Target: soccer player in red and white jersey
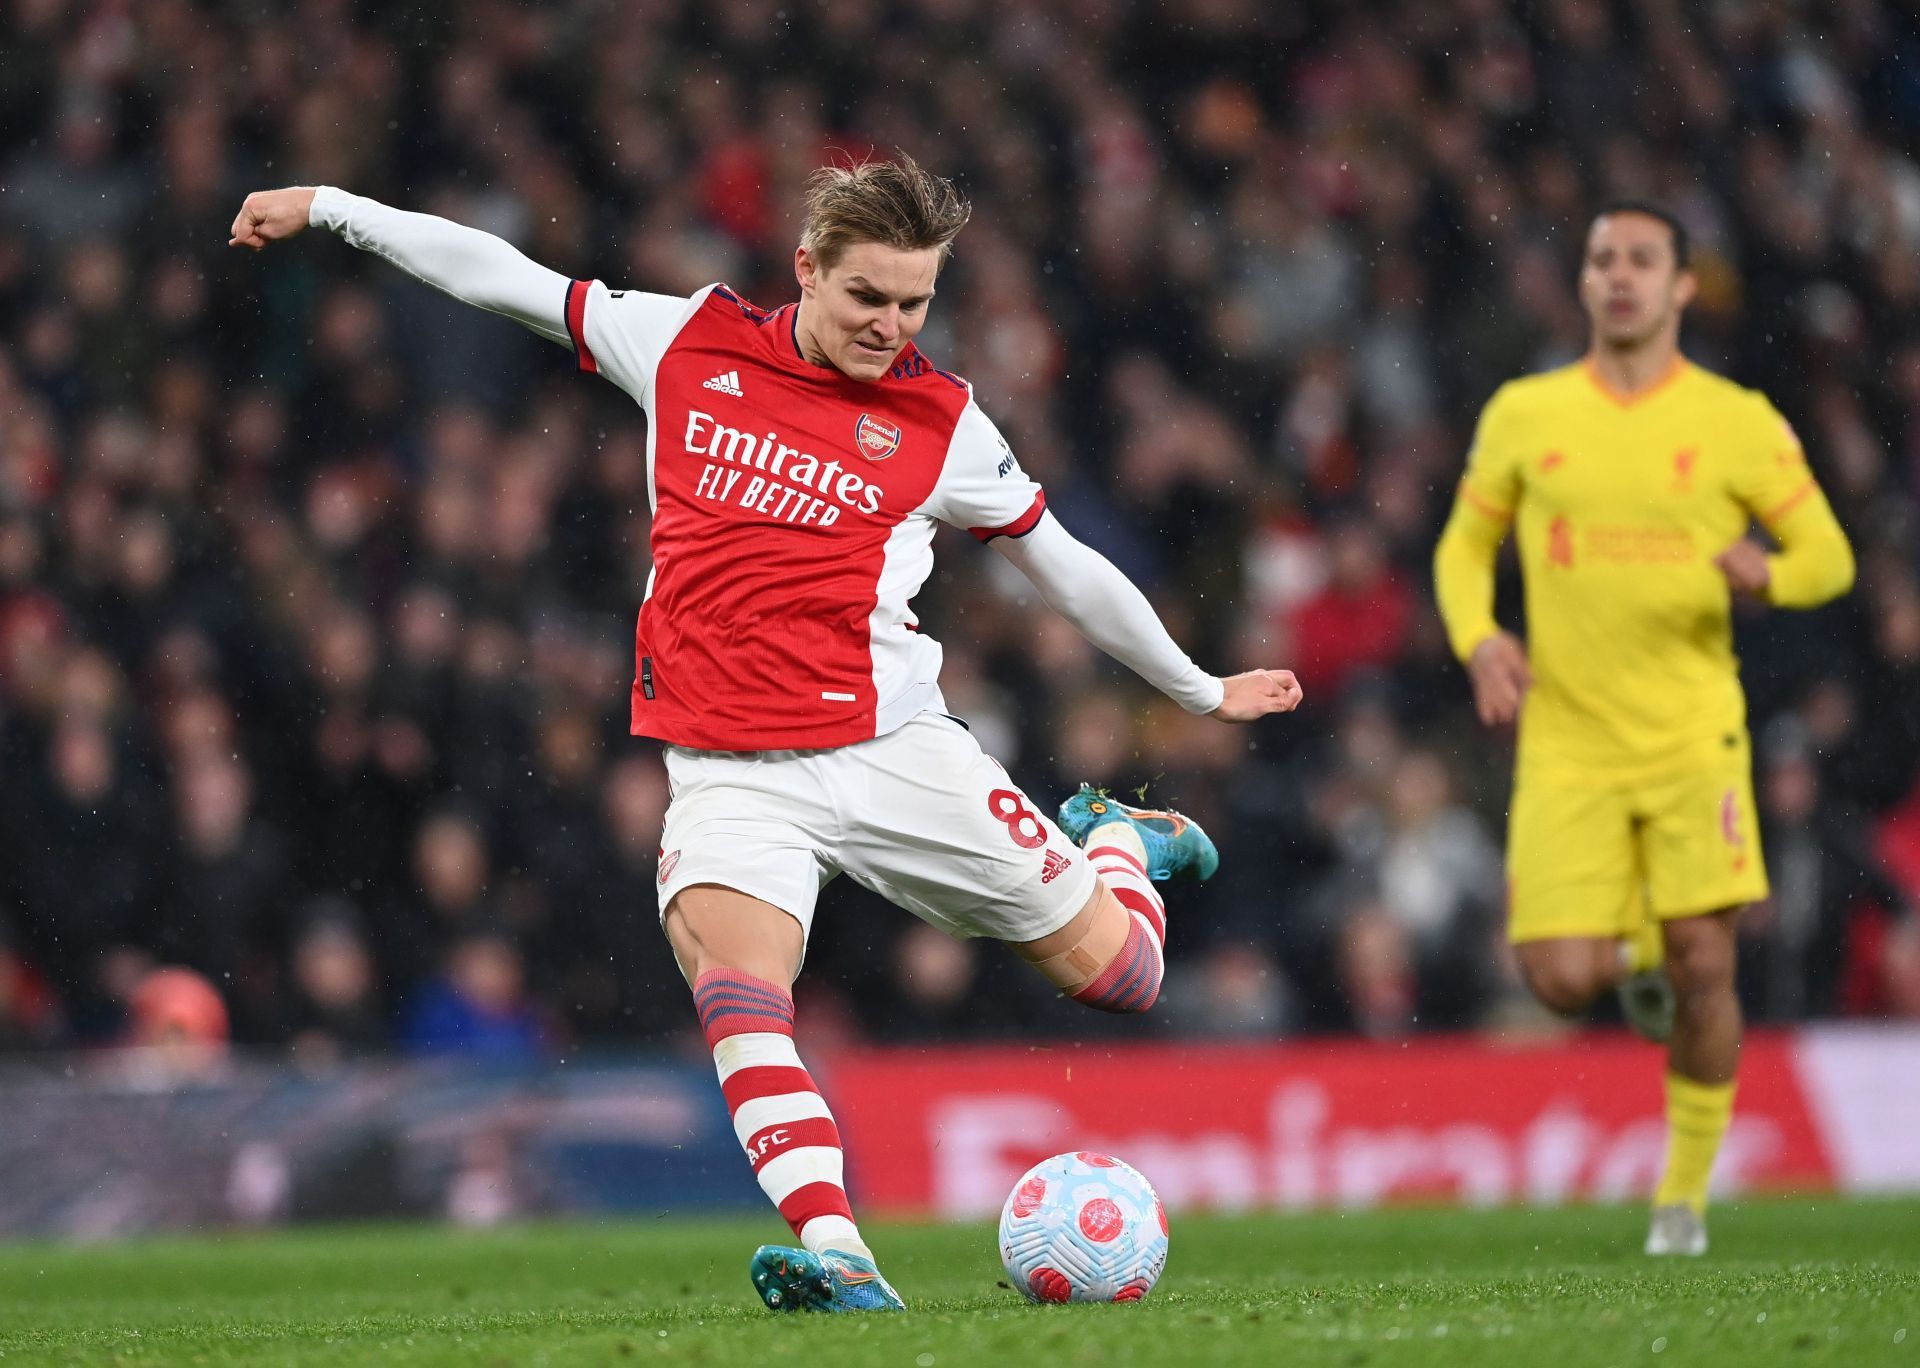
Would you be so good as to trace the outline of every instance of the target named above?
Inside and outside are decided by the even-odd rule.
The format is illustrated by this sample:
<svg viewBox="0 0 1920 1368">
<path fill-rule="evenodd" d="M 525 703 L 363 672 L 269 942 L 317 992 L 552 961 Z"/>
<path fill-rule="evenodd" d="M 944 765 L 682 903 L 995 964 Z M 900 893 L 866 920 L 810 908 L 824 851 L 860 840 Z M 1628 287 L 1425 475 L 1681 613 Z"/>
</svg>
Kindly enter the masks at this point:
<svg viewBox="0 0 1920 1368">
<path fill-rule="evenodd" d="M 691 986 L 739 1138 L 759 1181 L 802 1245 L 762 1248 L 752 1263 L 756 1289 L 775 1309 L 899 1309 L 854 1221 L 843 1185 L 840 1135 L 794 1047 L 792 997 L 819 889 L 841 872 L 953 935 L 1001 938 L 1070 996 L 1101 1011 L 1145 1011 L 1158 991 L 1166 916 L 1153 879 L 1211 873 L 1218 857 L 1202 832 L 1176 813 L 1142 813 L 1084 789 L 1061 806 L 1059 824 L 1038 810 L 945 710 L 938 682 L 941 647 L 917 629 L 909 604 L 931 570 L 935 522 L 962 526 L 1006 556 L 1088 638 L 1191 711 L 1238 723 L 1297 707 L 1302 691 L 1288 670 L 1257 670 L 1220 680 L 1199 669 L 1172 640 L 1143 596 L 1110 562 L 1069 535 L 961 379 L 934 367 L 913 345 L 968 207 L 951 185 L 905 157 L 816 172 L 795 262 L 799 301 L 767 311 L 714 284 L 685 299 L 565 279 L 486 233 L 321 186 L 252 193 L 232 224 L 231 245 L 259 248 L 319 225 L 463 301 L 507 316 L 573 351 L 580 370 L 604 375 L 639 403 L 647 418 L 653 568 L 638 619 L 631 731 L 661 740 L 673 787 L 657 881 L 663 926 Z"/>
</svg>

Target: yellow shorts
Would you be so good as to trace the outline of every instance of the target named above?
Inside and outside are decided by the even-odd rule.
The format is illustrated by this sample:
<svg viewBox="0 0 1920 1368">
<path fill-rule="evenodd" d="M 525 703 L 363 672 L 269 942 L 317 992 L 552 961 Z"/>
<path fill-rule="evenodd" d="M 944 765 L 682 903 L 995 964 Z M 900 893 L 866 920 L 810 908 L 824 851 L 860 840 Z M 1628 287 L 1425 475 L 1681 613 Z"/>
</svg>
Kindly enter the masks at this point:
<svg viewBox="0 0 1920 1368">
<path fill-rule="evenodd" d="M 1508 837 L 1509 940 L 1519 942 L 1572 937 L 1626 936 L 1648 915 L 1667 920 L 1738 906 L 1766 897 L 1769 888 L 1759 841 L 1748 746 L 1744 738 L 1725 760 L 1662 782 L 1633 785 L 1578 784 L 1563 775 L 1519 774 L 1516 779 Z"/>
</svg>

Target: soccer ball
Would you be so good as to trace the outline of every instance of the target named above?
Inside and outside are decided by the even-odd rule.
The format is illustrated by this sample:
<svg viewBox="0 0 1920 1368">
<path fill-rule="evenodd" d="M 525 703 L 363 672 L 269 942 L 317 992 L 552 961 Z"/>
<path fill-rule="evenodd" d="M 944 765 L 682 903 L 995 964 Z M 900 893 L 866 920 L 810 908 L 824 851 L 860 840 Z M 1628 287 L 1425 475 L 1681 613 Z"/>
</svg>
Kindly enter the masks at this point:
<svg viewBox="0 0 1920 1368">
<path fill-rule="evenodd" d="M 1035 1166 L 1020 1179 L 1004 1206 L 998 1231 L 1002 1261 L 1014 1286 L 1034 1302 L 1137 1302 L 1152 1289 L 1164 1268 L 1170 1243 L 1165 1209 L 1147 1179 L 1134 1168 L 1110 1156 L 1085 1151 L 1055 1155 Z"/>
</svg>

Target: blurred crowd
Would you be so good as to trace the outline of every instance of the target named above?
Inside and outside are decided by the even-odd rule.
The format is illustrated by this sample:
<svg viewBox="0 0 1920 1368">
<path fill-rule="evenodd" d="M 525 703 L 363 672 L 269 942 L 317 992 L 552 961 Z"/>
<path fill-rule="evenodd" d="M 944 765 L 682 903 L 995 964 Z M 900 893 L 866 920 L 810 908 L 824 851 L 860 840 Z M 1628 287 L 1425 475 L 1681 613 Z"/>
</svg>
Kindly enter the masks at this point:
<svg viewBox="0 0 1920 1368">
<path fill-rule="evenodd" d="M 1064 522 L 1140 582 L 1203 665 L 1294 667 L 1308 692 L 1302 712 L 1245 730 L 1187 717 L 1096 653 L 970 537 L 942 533 L 922 621 L 947 647 L 947 699 L 1037 800 L 1087 780 L 1185 808 L 1215 832 L 1226 859 L 1214 883 L 1172 893 L 1169 982 L 1152 1018 L 1115 1025 L 1058 1001 L 998 945 L 951 942 L 842 881 L 824 897 L 799 1001 L 809 1031 L 879 1041 L 1124 1031 L 1271 1037 L 1312 1030 L 1407 1031 L 1534 1023 L 1499 937 L 1509 737 L 1478 728 L 1431 602 L 1427 567 L 1478 409 L 1502 380 L 1577 357 L 1585 335 L 1571 285 L 1590 208 L 1615 193 L 1659 199 L 1689 224 L 1702 280 L 1684 343 L 1693 358 L 1767 392 L 1796 425 L 1861 559 L 1857 590 L 1815 614 L 1740 614 L 1773 898 L 1744 921 L 1742 987 L 1758 1020 L 1920 1012 L 1920 20 L 1893 1 L 1405 0 L 1401 2 L 627 0 L 229 3 L 212 0 L 16 0 L 0 25 L 0 1049 L 215 1031 L 319 1061 L 390 1049 L 527 1059 L 673 1038 L 693 1016 L 657 925 L 653 885 L 667 786 L 656 748 L 626 735 L 632 618 L 648 568 L 645 435 L 638 408 L 535 336 L 454 303 L 320 233 L 253 255 L 227 248 L 227 226 L 248 189 L 323 182 L 495 231 L 559 272 L 670 293 L 722 279 L 762 304 L 789 300 L 799 187 L 826 158 L 901 147 L 958 181 L 976 204 L 920 343 L 935 363 L 966 375 Z"/>
</svg>

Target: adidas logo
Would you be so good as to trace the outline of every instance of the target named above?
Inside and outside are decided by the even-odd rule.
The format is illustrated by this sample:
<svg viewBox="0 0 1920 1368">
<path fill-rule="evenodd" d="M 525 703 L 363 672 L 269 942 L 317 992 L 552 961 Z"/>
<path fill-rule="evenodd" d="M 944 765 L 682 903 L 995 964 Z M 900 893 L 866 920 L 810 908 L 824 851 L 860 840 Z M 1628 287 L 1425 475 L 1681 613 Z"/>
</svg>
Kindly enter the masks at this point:
<svg viewBox="0 0 1920 1368">
<path fill-rule="evenodd" d="M 734 397 L 745 397 L 736 371 L 729 371 L 703 382 L 703 388 L 727 394 Z"/>
<path fill-rule="evenodd" d="M 1042 884 L 1049 884 L 1070 867 L 1070 860 L 1049 848 L 1045 853 L 1043 863 Z"/>
</svg>

